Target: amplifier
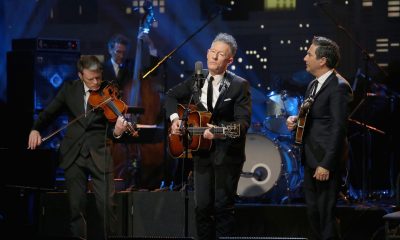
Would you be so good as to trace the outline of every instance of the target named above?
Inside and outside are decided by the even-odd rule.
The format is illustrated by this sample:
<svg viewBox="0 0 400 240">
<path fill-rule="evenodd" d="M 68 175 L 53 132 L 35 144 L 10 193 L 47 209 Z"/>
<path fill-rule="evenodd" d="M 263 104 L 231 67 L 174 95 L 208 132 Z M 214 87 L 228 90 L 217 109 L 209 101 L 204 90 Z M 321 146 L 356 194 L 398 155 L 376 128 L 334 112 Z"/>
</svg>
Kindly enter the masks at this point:
<svg viewBox="0 0 400 240">
<path fill-rule="evenodd" d="M 80 41 L 76 39 L 60 39 L 40 38 L 28 38 L 24 39 L 12 39 L 12 50 L 23 51 L 29 50 L 36 51 L 57 51 L 80 52 Z"/>
</svg>

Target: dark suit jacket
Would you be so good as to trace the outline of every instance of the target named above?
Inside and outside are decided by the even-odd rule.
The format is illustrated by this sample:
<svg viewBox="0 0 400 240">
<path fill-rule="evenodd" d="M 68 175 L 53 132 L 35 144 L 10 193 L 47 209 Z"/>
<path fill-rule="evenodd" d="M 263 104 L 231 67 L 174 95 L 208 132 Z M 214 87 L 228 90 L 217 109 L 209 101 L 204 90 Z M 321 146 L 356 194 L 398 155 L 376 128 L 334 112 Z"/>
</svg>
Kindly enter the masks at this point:
<svg viewBox="0 0 400 240">
<path fill-rule="evenodd" d="M 216 164 L 237 163 L 241 163 L 245 161 L 245 148 L 246 134 L 250 124 L 251 118 L 251 101 L 249 83 L 244 79 L 230 72 L 227 71 L 221 84 L 221 92 L 213 111 L 212 120 L 213 124 L 218 125 L 230 123 L 240 123 L 240 137 L 233 139 L 228 138 L 224 139 L 213 139 L 214 148 L 209 159 Z M 191 78 L 170 89 L 166 94 L 166 109 L 167 119 L 172 114 L 177 112 L 177 103 L 187 104 L 192 92 L 197 88 L 194 78 Z M 197 105 L 199 111 L 205 111 L 206 109 L 200 102 L 201 90 L 194 92 L 193 102 Z M 204 77 L 208 75 L 208 71 L 204 70 L 203 73 Z M 200 153 L 200 155 L 204 154 L 208 156 L 209 153 Z M 204 160 L 204 164 L 208 163 Z"/>
<path fill-rule="evenodd" d="M 349 105 L 352 100 L 352 90 L 348 82 L 334 71 L 324 83 L 314 98 L 315 100 L 310 109 L 307 119 L 303 138 L 304 142 L 303 160 L 309 167 L 314 168 L 321 166 L 331 171 L 335 171 L 341 162 L 341 160 L 344 160 L 347 147 L 347 130 L 349 109 Z M 306 96 L 309 96 L 311 82 L 306 92 Z"/>
<path fill-rule="evenodd" d="M 123 92 L 132 90 L 125 87 L 130 88 L 133 80 L 134 70 L 135 66 L 134 60 L 130 59 L 126 59 L 119 71 L 117 77 L 116 75 L 110 58 L 104 62 L 103 67 L 103 80 L 116 83 L 120 90 L 120 94 L 123 100 L 127 101 L 126 97 L 130 94 Z M 142 60 L 141 67 L 140 71 L 144 71 L 141 73 L 143 74 L 152 68 L 158 62 L 159 58 L 151 55 L 148 52 L 148 50 L 142 50 Z M 156 69 L 151 75 L 153 76 L 157 74 L 158 72 Z"/>
<path fill-rule="evenodd" d="M 132 81 L 134 68 L 133 61 L 129 59 L 125 61 L 117 76 L 116 77 L 115 72 L 110 58 L 104 63 L 103 76 L 103 80 L 111 82 L 112 81 L 113 81 L 119 85 L 120 88 L 129 82 Z"/>
<path fill-rule="evenodd" d="M 101 110 L 89 113 L 86 117 L 81 118 L 80 120 L 69 125 L 66 130 L 65 135 L 61 143 L 60 150 L 60 168 L 67 169 L 73 163 L 79 154 L 86 155 L 90 153 L 95 164 L 100 171 L 111 171 L 113 164 L 111 156 L 108 147 L 110 143 L 106 138 L 112 136 L 113 126 L 108 127 L 108 121 Z M 65 82 L 53 101 L 40 113 L 37 120 L 33 125 L 33 129 L 40 131 L 46 127 L 50 123 L 62 112 L 67 112 L 69 121 L 71 121 L 84 113 L 84 90 L 83 81 L 79 80 L 69 81 Z"/>
</svg>

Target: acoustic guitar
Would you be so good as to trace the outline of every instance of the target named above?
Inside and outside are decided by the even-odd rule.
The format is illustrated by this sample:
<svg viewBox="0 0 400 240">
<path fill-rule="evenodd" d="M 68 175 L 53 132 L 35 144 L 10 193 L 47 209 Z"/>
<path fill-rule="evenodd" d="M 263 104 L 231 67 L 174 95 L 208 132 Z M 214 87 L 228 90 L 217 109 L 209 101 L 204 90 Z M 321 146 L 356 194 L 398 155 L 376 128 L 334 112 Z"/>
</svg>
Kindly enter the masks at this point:
<svg viewBox="0 0 400 240">
<path fill-rule="evenodd" d="M 200 150 L 210 150 L 212 145 L 212 140 L 206 139 L 202 136 L 205 130 L 210 128 L 206 126 L 209 121 L 211 116 L 211 112 L 201 111 L 197 111 L 197 108 L 193 105 L 189 106 L 190 111 L 188 115 L 187 127 L 188 137 L 188 150 L 192 152 Z M 168 134 L 169 154 L 174 158 L 179 158 L 184 156 L 185 150 L 185 143 L 186 137 L 176 134 L 172 134 L 170 130 L 169 136 Z M 235 138 L 240 136 L 240 124 L 229 124 L 231 125 L 213 127 L 209 130 L 214 134 L 223 135 L 229 138 Z M 178 114 L 181 119 L 186 108 L 183 105 L 179 104 L 178 107 Z"/>
<path fill-rule="evenodd" d="M 299 111 L 297 122 L 297 127 L 295 137 L 295 143 L 300 144 L 302 144 L 302 140 L 308 114 L 312 104 L 313 104 L 314 100 L 313 98 L 309 97 L 301 104 Z"/>
</svg>

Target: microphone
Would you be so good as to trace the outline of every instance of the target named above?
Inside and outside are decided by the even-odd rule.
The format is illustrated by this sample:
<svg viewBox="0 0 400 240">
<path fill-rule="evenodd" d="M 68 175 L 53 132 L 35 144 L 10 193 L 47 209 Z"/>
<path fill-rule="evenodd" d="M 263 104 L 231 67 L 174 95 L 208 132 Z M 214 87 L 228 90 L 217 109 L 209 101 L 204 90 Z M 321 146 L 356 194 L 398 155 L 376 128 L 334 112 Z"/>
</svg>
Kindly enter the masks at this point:
<svg viewBox="0 0 400 240">
<path fill-rule="evenodd" d="M 203 67 L 203 63 L 201 61 L 197 61 L 196 63 L 195 61 L 195 73 L 194 75 L 195 81 L 198 87 L 198 89 L 201 89 L 203 87 L 204 81 L 203 81 L 205 78 L 202 73 Z"/>
<path fill-rule="evenodd" d="M 195 61 L 195 76 L 196 78 L 200 77 L 201 74 L 202 76 L 203 63 L 201 61 L 197 61 L 196 63 Z"/>
</svg>

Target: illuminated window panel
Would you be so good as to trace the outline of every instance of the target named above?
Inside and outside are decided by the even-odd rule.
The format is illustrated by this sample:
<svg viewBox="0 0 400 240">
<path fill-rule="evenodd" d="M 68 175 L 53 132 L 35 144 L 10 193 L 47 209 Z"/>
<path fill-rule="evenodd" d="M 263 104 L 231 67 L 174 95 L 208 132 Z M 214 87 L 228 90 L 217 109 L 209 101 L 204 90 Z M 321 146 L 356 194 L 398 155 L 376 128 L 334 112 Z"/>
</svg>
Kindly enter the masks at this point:
<svg viewBox="0 0 400 240">
<path fill-rule="evenodd" d="M 388 3 L 388 17 L 400 17 L 400 0 L 389 0 Z"/>
<path fill-rule="evenodd" d="M 390 51 L 388 50 L 389 44 L 389 39 L 387 38 L 379 38 L 377 39 L 376 40 L 376 52 L 380 52 L 381 53 Z"/>
<path fill-rule="evenodd" d="M 126 10 L 126 14 L 132 14 L 133 10 L 131 10 L 137 8 L 141 14 L 144 14 L 145 12 L 143 8 L 140 6 L 143 6 L 144 0 L 133 0 L 131 6 L 133 7 L 127 7 Z M 159 13 L 165 13 L 165 0 L 153 0 L 152 2 L 153 8 L 154 10 L 158 10 Z"/>
<path fill-rule="evenodd" d="M 267 10 L 295 10 L 296 8 L 296 0 L 264 0 L 264 9 Z"/>
<path fill-rule="evenodd" d="M 362 6 L 365 7 L 372 7 L 373 5 L 373 1 L 371 0 L 363 0 L 362 2 Z"/>
</svg>

